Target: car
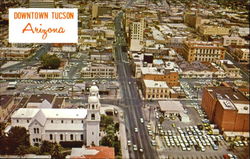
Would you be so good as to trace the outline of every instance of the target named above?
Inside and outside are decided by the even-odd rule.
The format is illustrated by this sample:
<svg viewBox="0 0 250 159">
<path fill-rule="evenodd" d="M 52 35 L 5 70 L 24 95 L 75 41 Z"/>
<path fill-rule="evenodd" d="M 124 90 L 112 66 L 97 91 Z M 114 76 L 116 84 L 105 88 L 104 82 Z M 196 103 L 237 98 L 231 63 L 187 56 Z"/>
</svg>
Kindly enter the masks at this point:
<svg viewBox="0 0 250 159">
<path fill-rule="evenodd" d="M 204 152 L 205 152 L 205 148 L 203 147 L 201 147 L 201 151 Z"/>
<path fill-rule="evenodd" d="M 133 150 L 136 151 L 138 150 L 137 145 L 133 145 Z"/>
<path fill-rule="evenodd" d="M 136 128 L 134 129 L 136 133 L 138 132 L 138 128 Z"/>
<path fill-rule="evenodd" d="M 127 142 L 128 147 L 129 146 L 131 146 L 131 141 L 129 139 Z"/>
<path fill-rule="evenodd" d="M 150 129 L 148 132 L 151 137 L 153 134 L 153 133 Z"/>
<path fill-rule="evenodd" d="M 151 140 L 151 142 L 152 146 L 156 146 L 156 141 L 155 140 Z"/>
<path fill-rule="evenodd" d="M 143 152 L 143 148 L 140 148 L 139 151 L 142 152 Z"/>
<path fill-rule="evenodd" d="M 144 122 L 143 118 L 140 118 L 140 122 L 143 123 L 144 123 Z"/>
</svg>

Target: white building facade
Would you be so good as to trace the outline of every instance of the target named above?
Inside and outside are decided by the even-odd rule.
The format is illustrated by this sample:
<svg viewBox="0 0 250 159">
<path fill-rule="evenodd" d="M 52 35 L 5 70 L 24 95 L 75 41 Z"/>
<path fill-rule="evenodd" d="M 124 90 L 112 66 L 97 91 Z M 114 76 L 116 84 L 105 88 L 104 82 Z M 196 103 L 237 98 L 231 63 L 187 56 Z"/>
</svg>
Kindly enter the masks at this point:
<svg viewBox="0 0 250 159">
<path fill-rule="evenodd" d="M 11 126 L 17 126 L 24 127 L 27 129 L 30 136 L 30 145 L 40 144 L 44 140 L 58 143 L 68 141 L 78 141 L 83 142 L 84 145 L 88 146 L 92 145 L 99 146 L 99 142 L 100 138 L 99 136 L 100 128 L 99 129 L 100 121 L 100 107 L 98 91 L 99 91 L 95 85 L 90 88 L 91 93 L 88 100 L 88 109 L 56 109 L 46 108 L 42 109 L 36 108 L 21 108 L 14 112 L 11 118 Z"/>
</svg>

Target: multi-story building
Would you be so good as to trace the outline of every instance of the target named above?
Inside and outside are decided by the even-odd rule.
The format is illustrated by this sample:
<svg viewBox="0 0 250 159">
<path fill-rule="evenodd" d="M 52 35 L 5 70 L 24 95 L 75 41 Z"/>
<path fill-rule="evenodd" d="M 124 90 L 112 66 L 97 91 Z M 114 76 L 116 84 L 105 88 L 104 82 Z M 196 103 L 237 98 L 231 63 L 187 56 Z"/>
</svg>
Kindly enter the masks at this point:
<svg viewBox="0 0 250 159">
<path fill-rule="evenodd" d="M 143 80 L 142 91 L 143 89 L 143 94 L 145 99 L 165 99 L 170 97 L 169 92 L 170 92 L 170 88 L 168 86 L 166 82 L 162 81 L 147 80 Z"/>
<path fill-rule="evenodd" d="M 236 67 L 230 60 L 218 60 L 216 63 L 224 70 L 226 77 L 233 78 L 240 78 L 241 76 L 240 72 L 240 68 Z"/>
<path fill-rule="evenodd" d="M 184 23 L 188 24 L 187 25 L 196 29 L 201 25 L 201 20 L 202 20 L 201 16 L 200 16 L 196 13 L 185 13 L 184 18 Z"/>
<path fill-rule="evenodd" d="M 214 26 L 201 25 L 199 28 L 199 32 L 203 35 L 205 36 L 216 35 L 229 35 L 230 28 L 229 30 L 229 28 Z"/>
<path fill-rule="evenodd" d="M 115 78 L 117 77 L 117 73 L 116 66 L 113 64 L 91 64 L 90 66 L 84 67 L 81 71 L 81 76 L 84 78 Z"/>
<path fill-rule="evenodd" d="M 1 47 L 0 50 L 0 58 L 6 59 L 9 60 L 21 60 L 28 57 L 33 53 L 33 49 L 31 48 L 24 48 L 8 47 Z"/>
<path fill-rule="evenodd" d="M 229 45 L 234 46 L 241 46 L 245 45 L 245 40 L 242 38 L 238 36 L 223 36 L 223 46 L 231 46 Z"/>
<path fill-rule="evenodd" d="M 93 4 L 92 7 L 92 18 L 97 18 L 101 16 L 108 15 L 112 15 L 112 7 L 105 6 L 101 4 Z"/>
<path fill-rule="evenodd" d="M 243 64 L 249 64 L 249 58 L 250 60 L 249 52 L 249 48 L 236 48 L 232 53 L 231 55 L 239 62 Z"/>
<path fill-rule="evenodd" d="M 61 142 L 74 141 L 78 141 L 88 146 L 93 145 L 99 146 L 99 134 L 100 130 L 99 126 L 100 120 L 100 106 L 98 90 L 97 86 L 92 86 L 90 89 L 90 95 L 88 99 L 88 109 L 56 109 L 46 108 L 42 109 L 36 108 L 21 108 L 14 112 L 11 118 L 11 127 L 17 126 L 24 127 L 28 130 L 31 145 L 40 144 L 44 140 L 60 143 Z"/>
<path fill-rule="evenodd" d="M 249 102 L 248 98 L 235 88 L 228 87 L 222 86 L 218 86 L 220 87 L 209 87 L 205 89 L 204 89 L 203 93 L 202 102 L 202 106 L 206 113 L 208 117 L 208 119 L 218 125 L 219 129 L 224 132 L 249 132 Z"/>
<path fill-rule="evenodd" d="M 55 0 L 29 0 L 29 8 L 55 8 Z"/>
<path fill-rule="evenodd" d="M 130 51 L 140 51 L 142 49 L 143 45 L 143 40 L 145 24 L 143 17 L 140 21 L 131 23 L 130 32 Z"/>
<path fill-rule="evenodd" d="M 194 41 L 186 41 L 184 44 L 184 50 L 183 55 L 186 60 L 190 62 L 197 61 L 215 62 L 215 61 L 224 59 L 225 55 L 225 49 L 220 42 L 212 42 Z"/>
<path fill-rule="evenodd" d="M 172 87 L 175 86 L 179 86 L 179 73 L 173 69 L 162 69 L 154 67 L 142 67 L 141 70 L 141 79 L 144 80 L 164 81 L 166 82 L 168 86 Z"/>
</svg>

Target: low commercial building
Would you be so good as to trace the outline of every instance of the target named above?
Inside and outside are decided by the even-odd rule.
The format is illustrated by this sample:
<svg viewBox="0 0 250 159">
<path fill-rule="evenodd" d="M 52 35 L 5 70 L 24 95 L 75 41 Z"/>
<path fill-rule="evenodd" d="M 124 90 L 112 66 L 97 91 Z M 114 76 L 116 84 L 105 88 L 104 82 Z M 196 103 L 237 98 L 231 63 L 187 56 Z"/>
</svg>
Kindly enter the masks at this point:
<svg viewBox="0 0 250 159">
<path fill-rule="evenodd" d="M 62 76 L 62 71 L 57 69 L 41 69 L 39 72 L 39 76 L 47 79 L 48 77 L 48 79 L 61 78 Z"/>
<path fill-rule="evenodd" d="M 4 78 L 21 78 L 23 76 L 24 72 L 22 71 L 3 71 L 5 72 L 1 72 L 0 75 Z"/>
<path fill-rule="evenodd" d="M 243 64 L 249 64 L 250 57 L 249 52 L 249 48 L 236 48 L 231 55 L 237 60 L 235 61 L 237 61 Z"/>
<path fill-rule="evenodd" d="M 81 71 L 81 76 L 84 78 L 115 78 L 117 77 L 117 73 L 116 66 L 113 64 L 92 64 L 88 66 L 83 68 Z"/>
<path fill-rule="evenodd" d="M 205 36 L 216 35 L 229 35 L 230 28 L 229 30 L 229 28 L 214 26 L 201 25 L 199 28 L 199 32 L 203 35 Z"/>
<path fill-rule="evenodd" d="M 142 67 L 141 70 L 141 79 L 144 80 L 164 81 L 166 82 L 168 86 L 172 87 L 175 86 L 179 86 L 179 75 L 178 70 L 174 70 L 176 69 L 171 67 L 172 65 L 168 65 L 172 68 L 169 69 L 167 68 L 166 67 L 162 69 L 154 67 Z"/>
<path fill-rule="evenodd" d="M 178 116 L 183 113 L 184 113 L 183 103 L 182 105 L 180 101 L 174 101 L 170 100 L 172 101 L 158 101 L 158 103 L 160 110 L 163 114 L 164 116 L 169 117 L 174 116 Z"/>
<path fill-rule="evenodd" d="M 225 71 L 226 77 L 231 78 L 241 78 L 240 70 L 241 69 L 237 67 L 229 60 L 219 60 L 218 62 L 217 60 L 217 64 Z"/>
<path fill-rule="evenodd" d="M 223 36 L 223 46 L 231 46 L 229 45 L 234 46 L 241 46 L 245 45 L 245 40 L 242 38 L 238 36 Z"/>
<path fill-rule="evenodd" d="M 186 60 L 190 62 L 197 61 L 216 62 L 217 60 L 221 60 L 225 58 L 225 49 L 220 42 L 213 42 L 195 41 L 186 41 L 184 44 L 184 50 L 183 55 Z"/>
<path fill-rule="evenodd" d="M 202 102 L 202 106 L 206 113 L 210 121 L 218 125 L 219 129 L 224 132 L 226 131 L 241 132 L 249 132 L 249 102 L 248 98 L 235 88 L 228 87 L 222 86 L 218 86 L 220 87 L 209 87 L 205 89 L 204 89 L 203 93 Z"/>
<path fill-rule="evenodd" d="M 161 81 L 147 80 L 143 80 L 142 89 L 143 95 L 145 99 L 165 99 L 170 97 L 169 94 L 170 89 L 166 83 L 166 82 Z"/>
<path fill-rule="evenodd" d="M 203 62 L 195 61 L 191 63 L 190 63 L 186 61 L 179 61 L 177 63 L 181 69 L 183 71 L 179 72 L 181 78 L 225 78 L 226 76 L 226 75 L 223 69 L 217 68 L 215 66 L 208 62 Z"/>
<path fill-rule="evenodd" d="M 0 57 L 1 59 L 12 60 L 22 60 L 30 56 L 33 52 L 34 51 L 33 48 L 25 48 L 9 47 L 0 47 Z"/>
</svg>

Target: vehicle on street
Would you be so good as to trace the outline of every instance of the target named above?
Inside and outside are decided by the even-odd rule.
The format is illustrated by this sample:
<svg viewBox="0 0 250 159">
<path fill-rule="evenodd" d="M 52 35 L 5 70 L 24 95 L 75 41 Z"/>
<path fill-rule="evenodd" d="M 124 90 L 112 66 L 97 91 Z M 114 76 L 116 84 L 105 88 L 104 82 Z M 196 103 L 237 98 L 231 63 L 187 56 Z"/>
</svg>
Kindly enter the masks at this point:
<svg viewBox="0 0 250 159">
<path fill-rule="evenodd" d="M 129 139 L 127 142 L 128 146 L 131 146 L 131 141 Z"/>
<path fill-rule="evenodd" d="M 138 132 L 138 128 L 136 128 L 134 129 L 136 133 Z"/>
<path fill-rule="evenodd" d="M 143 118 L 140 118 L 140 122 L 143 123 L 144 123 L 144 122 Z"/>
<path fill-rule="evenodd" d="M 137 145 L 133 145 L 133 150 L 136 151 L 138 150 Z"/>
</svg>

